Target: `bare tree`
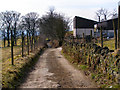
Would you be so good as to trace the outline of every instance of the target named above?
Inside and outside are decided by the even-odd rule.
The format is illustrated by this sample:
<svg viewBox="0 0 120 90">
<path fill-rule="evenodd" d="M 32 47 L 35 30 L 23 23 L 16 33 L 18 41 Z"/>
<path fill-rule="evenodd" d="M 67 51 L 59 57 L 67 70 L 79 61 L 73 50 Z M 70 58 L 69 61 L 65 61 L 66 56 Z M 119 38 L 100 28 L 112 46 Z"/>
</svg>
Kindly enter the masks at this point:
<svg viewBox="0 0 120 90">
<path fill-rule="evenodd" d="M 30 22 L 29 18 L 27 18 L 24 16 L 22 16 L 22 20 L 19 27 L 24 28 L 27 32 L 27 52 L 29 56 L 29 34 L 30 26 Z"/>
<path fill-rule="evenodd" d="M 13 45 L 17 45 L 17 41 L 16 37 L 17 31 L 16 33 L 17 28 L 17 24 L 19 20 L 20 14 L 20 13 L 14 11 L 13 14 L 13 23 L 14 35 L 14 41 Z"/>
<path fill-rule="evenodd" d="M 14 61 L 13 50 L 13 42 L 14 44 L 13 35 L 13 26 L 10 27 L 11 33 L 11 57 L 12 65 L 14 65 Z"/>
<path fill-rule="evenodd" d="M 2 38 L 4 43 L 4 47 L 5 47 L 6 35 L 5 37 L 6 33 L 5 28 L 6 30 L 6 28 L 2 19 L 3 19 L 3 16 L 0 12 L 0 30 L 2 34 L 1 33 L 1 38 Z"/>
<path fill-rule="evenodd" d="M 116 9 L 114 9 L 110 14 L 111 18 L 113 19 L 118 17 L 118 14 Z"/>
<path fill-rule="evenodd" d="M 38 27 L 37 23 L 38 17 L 40 15 L 36 14 L 38 13 L 32 12 L 30 13 L 29 13 L 22 17 L 22 22 L 21 23 L 23 24 L 21 24 L 25 29 L 26 31 L 27 29 L 27 42 L 28 56 L 29 54 L 29 46 L 31 43 L 31 52 L 33 49 L 33 45 L 34 43 L 34 47 L 36 42 L 35 41 L 35 32 L 37 27 Z M 34 41 L 35 42 L 33 42 L 33 41 Z M 29 44 L 29 42 L 30 42 L 30 43 Z"/>
<path fill-rule="evenodd" d="M 110 15 L 110 13 L 107 9 L 103 8 L 100 9 L 95 12 L 97 17 L 98 17 L 98 21 L 100 22 L 102 20 L 107 20 L 107 19 Z"/>
<path fill-rule="evenodd" d="M 69 25 L 68 27 L 69 20 L 67 19 L 66 21 L 66 18 L 62 15 L 55 12 L 54 13 L 54 9 L 50 10 L 47 14 L 48 15 L 45 15 L 41 18 L 40 23 L 40 27 L 43 33 L 49 38 L 53 40 L 55 39 L 59 41 L 59 45 L 60 43 L 61 45 L 64 38 L 64 36 L 66 32 L 67 29 L 68 31 Z"/>
<path fill-rule="evenodd" d="M 3 30 L 4 34 L 3 32 L 5 38 L 5 30 L 7 30 L 7 34 L 8 48 L 10 45 L 10 40 L 9 42 L 10 32 L 10 28 L 13 27 L 12 29 L 14 29 L 14 35 L 15 45 L 16 43 L 16 28 L 17 30 L 16 26 L 17 28 L 17 23 L 19 20 L 20 13 L 19 13 L 15 11 L 4 11 L 6 12 L 1 12 L 1 16 L 0 14 L 1 18 L 2 25 L 4 26 L 4 32 Z M 4 47 L 5 45 L 5 44 L 4 42 Z M 3 40 L 5 41 L 5 39 Z"/>
<path fill-rule="evenodd" d="M 29 38 L 32 34 L 32 41 L 30 37 L 31 43 L 31 51 L 33 48 L 33 42 L 34 44 L 34 50 L 35 48 L 35 42 L 36 44 L 35 35 L 35 31 L 37 27 L 37 21 L 39 16 L 40 15 L 35 12 L 31 12 L 27 14 L 26 13 L 25 18 L 28 18 L 29 20 L 29 25 L 30 23 L 29 30 Z M 30 33 L 31 33 L 31 34 L 30 35 Z"/>
<path fill-rule="evenodd" d="M 9 38 L 10 34 L 9 36 L 10 32 L 11 32 L 11 55 L 12 65 L 14 65 L 14 60 L 13 56 L 14 58 L 13 53 L 13 42 L 14 44 L 13 35 L 13 28 L 16 27 L 15 22 L 16 24 L 15 15 L 16 14 L 15 11 L 7 11 L 5 12 L 1 12 L 1 16 L 3 16 L 1 18 L 2 22 L 2 26 L 3 24 L 5 28 L 4 29 L 7 29 L 7 34 L 8 46 L 9 48 L 10 44 Z M 4 40 L 4 47 L 5 45 L 5 38 Z M 5 30 L 4 31 L 4 38 L 5 36 Z M 17 21 L 18 21 L 18 20 L 17 19 Z M 14 27 L 14 25 L 15 25 L 15 26 Z"/>
<path fill-rule="evenodd" d="M 12 15 L 13 11 L 7 11 L 5 12 L 1 12 L 2 16 L 3 14 L 2 20 L 7 30 L 7 35 L 8 47 L 10 46 L 9 36 L 10 30 L 10 28 L 12 24 L 13 13 Z"/>
<path fill-rule="evenodd" d="M 104 20 L 108 20 L 107 19 L 110 15 L 110 13 L 107 9 L 103 8 L 101 9 L 102 13 L 103 17 L 104 15 Z"/>
<path fill-rule="evenodd" d="M 18 25 L 18 27 L 22 32 L 21 36 L 22 42 L 22 58 L 24 55 L 24 51 L 25 39 L 24 31 L 26 30 L 26 25 L 24 19 L 24 17 L 22 17 L 21 16 L 20 21 Z"/>
<path fill-rule="evenodd" d="M 98 21 L 100 22 L 101 20 L 102 10 L 100 10 L 102 9 L 98 10 L 95 12 L 97 17 L 98 17 Z"/>
</svg>

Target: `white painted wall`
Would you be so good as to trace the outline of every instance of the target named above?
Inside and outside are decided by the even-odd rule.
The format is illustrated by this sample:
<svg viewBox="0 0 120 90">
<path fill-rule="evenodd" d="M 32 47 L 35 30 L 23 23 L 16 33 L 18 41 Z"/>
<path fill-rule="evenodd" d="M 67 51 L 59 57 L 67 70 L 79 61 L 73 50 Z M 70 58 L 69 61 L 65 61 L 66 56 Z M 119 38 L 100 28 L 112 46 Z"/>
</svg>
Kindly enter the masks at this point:
<svg viewBox="0 0 120 90">
<path fill-rule="evenodd" d="M 113 36 L 114 35 L 114 30 L 102 30 L 103 31 L 103 33 L 106 33 L 108 37 L 111 37 L 111 34 Z M 97 37 L 100 37 L 100 29 L 99 32 L 97 32 Z M 117 30 L 117 33 L 118 33 L 118 30 Z M 98 33 L 99 33 L 99 34 Z"/>
<path fill-rule="evenodd" d="M 107 33 L 112 32 L 114 33 L 114 30 L 103 30 L 103 32 L 109 32 Z"/>
<path fill-rule="evenodd" d="M 73 33 L 74 37 L 78 36 L 79 37 L 83 37 L 83 32 L 86 37 L 86 35 L 90 35 L 90 31 L 92 30 L 92 35 L 94 38 L 94 29 L 92 28 L 83 28 L 79 29 L 73 29 Z"/>
<path fill-rule="evenodd" d="M 73 32 L 73 36 L 76 37 L 76 29 L 74 27 Z"/>
</svg>

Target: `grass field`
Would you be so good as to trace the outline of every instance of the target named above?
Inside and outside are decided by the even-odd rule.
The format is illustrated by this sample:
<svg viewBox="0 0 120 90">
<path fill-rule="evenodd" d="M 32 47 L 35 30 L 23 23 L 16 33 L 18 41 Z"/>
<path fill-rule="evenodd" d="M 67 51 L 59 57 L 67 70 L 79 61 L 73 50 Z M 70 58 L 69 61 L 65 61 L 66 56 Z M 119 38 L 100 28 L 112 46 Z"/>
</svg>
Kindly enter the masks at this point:
<svg viewBox="0 0 120 90">
<path fill-rule="evenodd" d="M 26 67 L 27 69 L 27 70 L 32 67 L 33 64 L 35 60 L 31 59 L 37 54 L 38 50 L 37 48 L 36 52 L 32 53 L 29 54 L 31 55 L 26 55 L 25 57 L 21 57 L 21 54 L 16 55 L 15 53 L 14 60 L 14 65 L 11 65 L 11 58 L 7 58 L 10 56 L 8 55 L 6 55 L 8 57 L 4 57 L 5 55 L 3 56 L 3 60 L 4 59 L 2 63 L 2 85 L 4 86 L 1 86 L 5 88 L 9 88 L 13 87 L 12 88 L 18 85 L 19 85 L 19 84 L 22 80 L 21 76 L 22 78 L 26 72 Z M 15 50 L 17 50 L 21 47 L 16 47 Z M 4 52 L 7 52 L 7 49 L 4 49 Z M 16 52 L 16 53 L 20 53 L 18 52 L 20 51 Z"/>
<path fill-rule="evenodd" d="M 29 67 L 31 67 L 32 62 L 35 62 L 30 59 L 33 58 L 36 54 L 41 47 L 42 49 L 42 46 L 38 46 L 40 47 L 38 48 L 33 52 L 30 51 L 30 55 L 27 55 L 27 48 L 28 47 L 24 46 L 24 57 L 21 56 L 22 49 L 21 46 L 21 39 L 18 39 L 17 42 L 17 46 L 14 46 L 13 49 L 14 61 L 14 65 L 11 65 L 11 47 L 7 47 L 7 40 L 6 43 L 6 47 L 3 47 L 3 42 L 4 41 L 0 41 L 1 45 L 0 47 L 1 47 L 3 48 L 0 48 L 1 53 L 0 51 L 0 53 L 2 57 L 0 58 L 0 62 L 2 62 L 2 72 L 1 71 L 0 73 L 2 73 L 2 82 L 0 80 L 0 84 L 1 82 L 3 86 L 4 87 L 8 88 L 9 87 L 14 87 L 14 85 L 17 85 L 16 80 L 18 80 L 20 76 L 24 74 L 22 73 L 25 73 L 24 68 Z"/>
<path fill-rule="evenodd" d="M 6 46 L 5 48 L 2 40 L 0 41 L 1 45 L 2 48 L 0 48 L 2 52 L 2 62 L 4 62 L 6 60 L 11 58 L 11 47 L 7 47 L 7 40 L 6 42 Z M 21 39 L 18 39 L 17 42 L 17 46 L 13 46 L 13 52 L 14 58 L 19 55 L 21 55 L 22 50 L 21 43 Z M 26 54 L 27 50 L 25 45 L 24 48 L 24 54 Z"/>
<path fill-rule="evenodd" d="M 11 47 L 4 47 L 6 48 L 0 48 L 1 49 L 2 49 L 2 62 L 3 62 L 8 59 L 11 58 Z M 13 49 L 13 53 L 14 57 L 20 55 L 21 55 L 22 50 L 21 46 L 14 46 Z M 24 54 L 26 54 L 26 47 L 24 47 L 24 52 L 25 50 Z"/>
<path fill-rule="evenodd" d="M 113 39 L 108 40 L 103 42 L 103 47 L 108 47 L 110 50 L 114 50 L 115 48 L 115 40 Z M 99 44 L 98 42 L 97 45 L 101 46 L 100 42 Z"/>
<path fill-rule="evenodd" d="M 4 41 L 2 40 L 0 40 L 0 47 L 4 47 Z M 18 46 L 21 45 L 21 41 L 22 43 L 21 39 L 17 39 L 17 44 Z M 8 44 L 8 41 L 6 39 L 5 46 L 6 48 Z M 9 40 L 10 42 L 10 46 L 11 44 L 11 40 Z"/>
</svg>

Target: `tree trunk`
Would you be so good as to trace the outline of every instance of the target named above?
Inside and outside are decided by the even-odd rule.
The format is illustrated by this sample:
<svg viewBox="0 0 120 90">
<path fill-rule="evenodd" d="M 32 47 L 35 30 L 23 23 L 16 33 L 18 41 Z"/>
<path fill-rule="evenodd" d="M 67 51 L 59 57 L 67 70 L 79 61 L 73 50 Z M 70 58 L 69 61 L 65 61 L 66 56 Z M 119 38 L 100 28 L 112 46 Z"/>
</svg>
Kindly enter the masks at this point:
<svg viewBox="0 0 120 90">
<path fill-rule="evenodd" d="M 102 27 L 100 27 L 100 33 L 101 43 L 101 47 L 103 47 L 103 36 L 102 31 Z"/>
<path fill-rule="evenodd" d="M 4 37 L 4 48 L 5 46 L 5 41 L 6 41 Z"/>
<path fill-rule="evenodd" d="M 105 16 L 104 14 L 104 19 L 107 20 L 106 14 Z"/>
<path fill-rule="evenodd" d="M 32 31 L 32 37 L 31 40 L 32 38 L 31 44 L 31 48 L 33 52 L 33 43 L 34 45 L 33 41 L 34 39 L 33 38 L 34 36 Z"/>
<path fill-rule="evenodd" d="M 10 24 L 7 29 L 7 35 L 8 47 L 10 47 L 9 35 Z"/>
<path fill-rule="evenodd" d="M 36 47 L 36 38 L 34 34 L 34 51 Z"/>
<path fill-rule="evenodd" d="M 100 23 L 100 16 L 98 16 L 99 20 Z"/>
<path fill-rule="evenodd" d="M 17 45 L 16 34 L 16 23 L 13 25 L 15 26 L 14 29 L 14 45 L 16 46 Z"/>
<path fill-rule="evenodd" d="M 4 48 L 5 46 L 5 42 L 6 40 L 5 35 L 5 31 L 4 34 Z"/>
<path fill-rule="evenodd" d="M 11 29 L 11 55 L 12 65 L 14 65 L 14 61 L 13 54 L 13 42 L 14 44 L 13 39 L 13 34 Z"/>
<path fill-rule="evenodd" d="M 22 58 L 24 55 L 24 32 L 22 30 Z"/>
<path fill-rule="evenodd" d="M 29 33 L 29 37 L 31 49 L 31 53 L 32 51 L 32 42 L 30 32 Z"/>
<path fill-rule="evenodd" d="M 35 39 L 34 35 L 34 31 L 33 29 L 32 36 L 32 45 L 34 45 L 34 51 L 35 49 Z"/>
<path fill-rule="evenodd" d="M 27 29 L 27 50 L 29 56 L 29 36 L 28 35 L 29 31 Z"/>
<path fill-rule="evenodd" d="M 38 40 L 37 42 L 38 38 L 37 40 L 37 35 L 35 36 L 36 38 L 36 48 L 38 48 L 37 46 Z"/>
<path fill-rule="evenodd" d="M 36 49 L 37 41 L 37 32 L 34 32 L 34 51 Z"/>
<path fill-rule="evenodd" d="M 35 50 L 37 47 L 37 36 L 35 36 Z"/>
</svg>

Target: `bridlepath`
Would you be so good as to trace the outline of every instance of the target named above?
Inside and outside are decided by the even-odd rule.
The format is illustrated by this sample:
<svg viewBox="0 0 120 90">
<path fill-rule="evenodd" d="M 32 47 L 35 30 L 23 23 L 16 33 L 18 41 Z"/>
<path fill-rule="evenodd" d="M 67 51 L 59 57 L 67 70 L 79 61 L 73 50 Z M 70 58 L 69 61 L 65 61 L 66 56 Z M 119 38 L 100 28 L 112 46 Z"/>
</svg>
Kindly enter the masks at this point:
<svg viewBox="0 0 120 90">
<path fill-rule="evenodd" d="M 96 86 L 94 82 L 93 82 L 79 70 L 75 69 L 68 61 L 68 60 L 65 59 L 64 56 L 61 55 L 61 49 L 63 48 L 48 48 L 50 49 L 46 49 L 42 55 L 40 57 L 37 63 L 34 68 L 29 74 L 27 78 L 23 84 L 21 84 L 20 88 L 95 88 Z"/>
</svg>

